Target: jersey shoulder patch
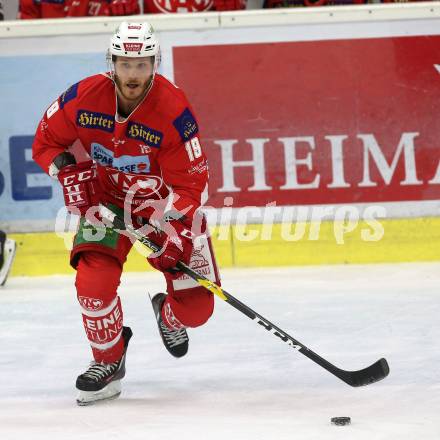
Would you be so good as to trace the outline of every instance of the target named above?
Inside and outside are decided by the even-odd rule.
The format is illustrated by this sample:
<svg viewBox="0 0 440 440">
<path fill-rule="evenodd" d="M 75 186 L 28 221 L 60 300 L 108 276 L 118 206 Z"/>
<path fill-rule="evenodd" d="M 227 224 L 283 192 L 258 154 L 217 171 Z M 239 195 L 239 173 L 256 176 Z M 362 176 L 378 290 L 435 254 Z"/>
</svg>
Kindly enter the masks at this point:
<svg viewBox="0 0 440 440">
<path fill-rule="evenodd" d="M 178 132 L 183 142 L 185 142 L 189 140 L 197 134 L 199 130 L 197 123 L 194 117 L 189 108 L 185 108 L 185 109 L 173 122 L 174 126 Z"/>
<path fill-rule="evenodd" d="M 64 93 L 60 95 L 59 101 L 59 105 L 62 110 L 66 104 L 78 96 L 78 90 L 79 82 L 75 84 L 69 87 Z"/>
</svg>

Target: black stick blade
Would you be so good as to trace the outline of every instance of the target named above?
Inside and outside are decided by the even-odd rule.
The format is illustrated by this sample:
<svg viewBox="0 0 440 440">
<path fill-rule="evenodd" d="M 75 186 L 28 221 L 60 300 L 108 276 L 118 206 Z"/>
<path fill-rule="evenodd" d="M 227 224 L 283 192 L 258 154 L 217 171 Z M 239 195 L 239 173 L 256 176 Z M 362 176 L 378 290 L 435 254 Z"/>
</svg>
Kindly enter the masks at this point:
<svg viewBox="0 0 440 440">
<path fill-rule="evenodd" d="M 383 379 L 388 376 L 390 370 L 386 359 L 382 358 L 376 362 L 368 367 L 360 370 L 354 371 L 347 371 L 341 370 L 342 374 L 338 377 L 349 385 L 355 387 L 365 386 L 379 381 Z"/>
</svg>

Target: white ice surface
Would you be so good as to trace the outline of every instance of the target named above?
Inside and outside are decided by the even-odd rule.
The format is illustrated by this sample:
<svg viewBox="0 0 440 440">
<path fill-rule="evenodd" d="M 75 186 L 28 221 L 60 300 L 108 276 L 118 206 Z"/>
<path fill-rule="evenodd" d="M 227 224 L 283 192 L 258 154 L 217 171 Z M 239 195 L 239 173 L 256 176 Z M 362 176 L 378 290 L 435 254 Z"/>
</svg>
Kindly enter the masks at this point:
<svg viewBox="0 0 440 440">
<path fill-rule="evenodd" d="M 328 439 L 373 440 L 378 439 L 397 440 L 440 439 L 440 264 L 341 266 L 223 271 L 223 283 L 226 290 L 334 364 L 345 369 L 360 369 L 385 355 L 391 367 L 390 376 L 381 382 L 362 388 L 351 388 L 282 342 L 221 300 L 216 300 L 215 316 L 205 326 L 190 331 L 190 351 L 184 359 L 173 359 L 162 346 L 147 295 L 164 289 L 160 274 L 124 274 L 120 293 L 123 301 L 126 325 L 130 325 L 134 333 L 128 352 L 126 376 L 121 397 L 117 400 L 91 407 L 76 407 L 74 381 L 90 361 L 90 353 L 83 330 L 72 277 L 12 278 L 0 292 L 0 439 L 59 440 L 137 440 L 261 439 L 286 440 Z M 351 416 L 352 426 L 339 427 L 329 424 L 332 416 Z"/>
</svg>

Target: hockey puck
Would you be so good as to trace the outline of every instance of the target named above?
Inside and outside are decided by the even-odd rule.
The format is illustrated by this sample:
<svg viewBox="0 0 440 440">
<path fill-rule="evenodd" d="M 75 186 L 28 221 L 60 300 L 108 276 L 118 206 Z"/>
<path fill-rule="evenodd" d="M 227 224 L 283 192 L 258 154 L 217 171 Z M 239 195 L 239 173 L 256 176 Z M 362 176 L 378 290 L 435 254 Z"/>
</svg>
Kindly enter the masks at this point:
<svg viewBox="0 0 440 440">
<path fill-rule="evenodd" d="M 349 417 L 334 417 L 332 418 L 331 419 L 331 423 L 338 426 L 342 426 L 349 425 L 351 422 L 351 418 Z"/>
</svg>

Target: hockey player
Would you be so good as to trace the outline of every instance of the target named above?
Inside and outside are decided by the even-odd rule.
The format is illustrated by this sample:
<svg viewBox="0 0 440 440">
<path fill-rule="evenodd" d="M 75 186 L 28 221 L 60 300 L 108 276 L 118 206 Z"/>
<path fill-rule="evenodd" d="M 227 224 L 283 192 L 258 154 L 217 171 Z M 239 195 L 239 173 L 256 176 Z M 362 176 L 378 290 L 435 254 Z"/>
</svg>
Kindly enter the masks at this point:
<svg viewBox="0 0 440 440">
<path fill-rule="evenodd" d="M 18 19 L 58 18 L 81 17 L 92 16 L 119 16 L 140 14 L 140 9 L 138 0 L 20 0 L 19 5 Z"/>
<path fill-rule="evenodd" d="M 246 8 L 246 0 L 144 0 L 144 13 L 184 13 L 203 12 L 213 10 L 221 11 L 236 10 L 241 10 Z"/>
<path fill-rule="evenodd" d="M 28 19 L 51 18 L 62 18 L 66 16 L 65 9 L 66 9 L 65 0 L 50 1 L 40 0 L 19 0 L 18 19 Z"/>
<path fill-rule="evenodd" d="M 8 276 L 14 260 L 16 251 L 16 244 L 15 240 L 8 238 L 4 232 L 0 230 L 0 286 L 4 286 L 6 282 Z"/>
<path fill-rule="evenodd" d="M 100 16 L 116 16 L 135 15 L 140 13 L 140 9 L 138 0 L 67 0 L 66 17 Z"/>
<path fill-rule="evenodd" d="M 206 229 L 206 222 L 198 209 L 206 197 L 208 174 L 207 160 L 201 146 L 199 128 L 191 108 L 183 92 L 157 72 L 160 59 L 159 43 L 149 23 L 131 23 L 123 22 L 112 37 L 108 57 L 110 71 L 83 79 L 66 90 L 46 111 L 37 129 L 33 147 L 33 157 L 42 168 L 61 183 L 67 208 L 72 211 L 77 210 L 83 214 L 70 257 L 72 266 L 77 270 L 75 284 L 86 334 L 91 346 L 94 360 L 88 370 L 78 377 L 76 384 L 79 391 L 78 404 L 83 405 L 99 400 L 117 397 L 120 392 L 120 380 L 125 374 L 125 355 L 132 330 L 123 326 L 123 311 L 117 292 L 124 263 L 132 244 L 130 238 L 108 227 L 97 226 L 92 207 L 98 203 L 103 203 L 127 217 L 137 226 L 144 227 L 150 222 L 160 226 L 164 233 L 150 227 L 144 232 L 163 249 L 148 258 L 150 264 L 164 273 L 168 294 L 160 293 L 151 298 L 153 309 L 164 345 L 173 356 L 180 357 L 186 354 L 188 347 L 187 328 L 203 325 L 212 314 L 214 302 L 212 294 L 175 269 L 177 261 L 183 261 L 217 283 L 219 279 L 210 241 Z M 79 164 L 67 150 L 78 138 L 92 159 Z M 102 232 L 100 241 L 96 241 L 96 232 Z"/>
<path fill-rule="evenodd" d="M 310 7 L 329 6 L 344 5 L 359 4 L 363 4 L 368 2 L 368 0 L 265 0 L 263 7 L 266 8 L 272 8 L 295 7 Z"/>
</svg>

